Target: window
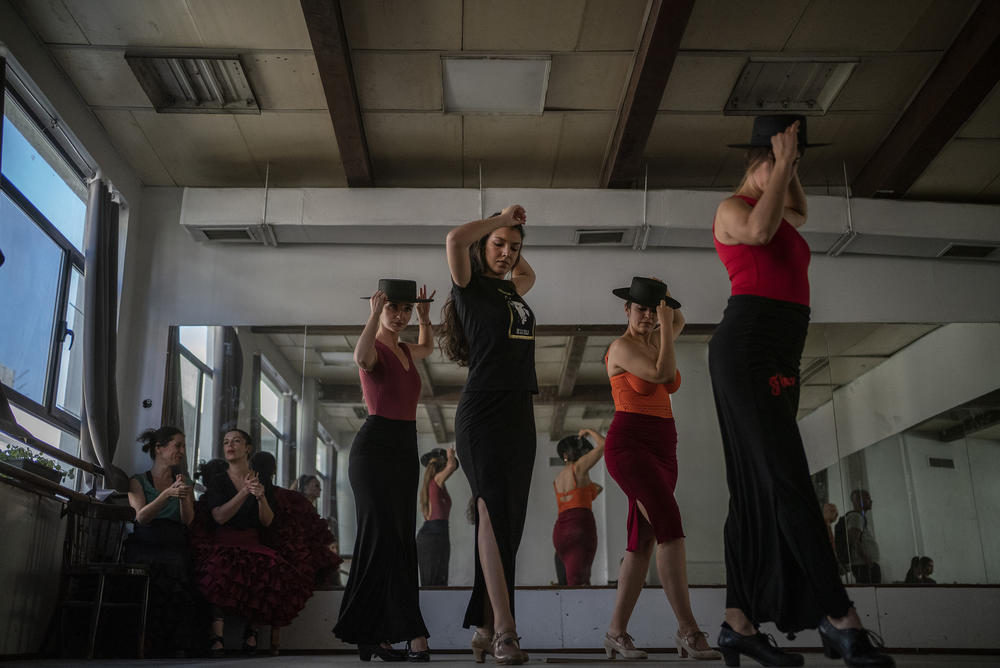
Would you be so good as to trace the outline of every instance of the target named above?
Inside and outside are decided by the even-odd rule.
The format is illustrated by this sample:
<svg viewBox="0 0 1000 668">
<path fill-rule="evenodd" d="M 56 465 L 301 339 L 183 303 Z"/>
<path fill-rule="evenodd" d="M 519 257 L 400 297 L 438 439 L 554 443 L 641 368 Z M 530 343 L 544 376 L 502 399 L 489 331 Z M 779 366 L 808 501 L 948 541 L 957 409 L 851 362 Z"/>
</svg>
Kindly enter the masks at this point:
<svg viewBox="0 0 1000 668">
<path fill-rule="evenodd" d="M 83 322 L 83 253 L 87 187 L 82 174 L 92 172 L 79 158 L 71 160 L 64 141 L 68 136 L 40 111 L 40 101 L 28 95 L 22 82 L 8 70 L 4 89 L 2 130 L 0 134 L 0 247 L 7 261 L 0 269 L 0 313 L 4 313 L 4 326 L 0 331 L 0 378 L 22 424 L 40 439 L 75 455 L 79 454 L 80 417 L 82 405 L 82 366 L 81 341 Z"/>
<path fill-rule="evenodd" d="M 295 476 L 295 465 L 294 436 L 296 429 L 297 402 L 287 384 L 265 357 L 261 357 L 258 391 L 259 400 L 257 408 L 260 427 L 260 450 L 271 453 L 275 457 L 277 464 L 276 484 L 287 487 Z"/>
<path fill-rule="evenodd" d="M 183 422 L 187 445 L 186 449 L 189 471 L 196 470 L 198 462 L 211 457 L 212 443 L 212 429 L 214 405 L 213 398 L 213 384 L 214 328 L 205 326 L 181 326 L 179 330 L 180 376 Z"/>
</svg>

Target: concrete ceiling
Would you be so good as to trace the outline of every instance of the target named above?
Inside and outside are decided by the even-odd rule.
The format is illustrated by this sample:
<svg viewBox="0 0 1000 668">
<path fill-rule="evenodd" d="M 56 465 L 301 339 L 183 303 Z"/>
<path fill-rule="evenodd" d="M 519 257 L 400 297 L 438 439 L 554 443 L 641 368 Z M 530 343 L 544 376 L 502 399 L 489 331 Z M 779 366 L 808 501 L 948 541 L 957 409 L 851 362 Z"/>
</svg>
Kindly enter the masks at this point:
<svg viewBox="0 0 1000 668">
<path fill-rule="evenodd" d="M 616 159 L 615 130 L 632 107 L 629 80 L 646 52 L 643 37 L 660 3 L 643 0 L 341 0 L 339 19 L 346 41 L 345 59 L 354 78 L 361 139 L 344 140 L 341 113 L 332 115 L 328 103 L 328 52 L 318 57 L 302 10 L 308 0 L 12 0 L 147 186 L 261 186 L 269 163 L 271 186 L 343 187 L 352 183 L 352 163 L 361 147 L 370 159 L 371 185 L 397 187 L 478 187 L 481 171 L 487 187 L 594 188 L 602 184 L 602 169 Z M 641 172 L 652 188 L 733 188 L 740 174 L 741 156 L 725 144 L 747 141 L 752 119 L 721 113 L 743 65 L 752 57 L 848 57 L 859 64 L 825 115 L 810 118 L 809 140 L 833 145 L 809 151 L 800 171 L 804 183 L 815 192 L 842 192 L 845 179 L 863 178 L 867 188 L 898 187 L 889 140 L 913 145 L 919 172 L 903 179 L 906 199 L 1000 202 L 1000 94 L 995 75 L 983 77 L 957 37 L 979 6 L 978 0 L 760 0 L 701 0 L 694 2 L 675 48 L 663 91 L 638 135 Z M 239 54 L 262 111 L 259 115 L 156 113 L 126 62 L 125 53 Z M 553 59 L 544 110 L 541 115 L 463 115 L 442 112 L 441 56 L 457 54 L 549 55 Z M 937 68 L 947 66 L 969 69 L 983 94 L 954 91 L 937 102 L 948 110 L 975 101 L 959 119 L 947 119 L 927 101 Z M 936 143 L 923 141 L 937 129 L 947 135 Z"/>
<path fill-rule="evenodd" d="M 539 326 L 536 335 L 536 372 L 541 393 L 534 400 L 537 433 L 555 440 L 586 427 L 607 430 L 614 412 L 603 357 L 610 343 L 621 334 L 621 325 Z M 802 384 L 799 419 L 831 400 L 833 391 L 869 371 L 921 337 L 939 327 L 935 324 L 864 323 L 854 324 L 811 323 L 802 359 Z M 358 372 L 350 357 L 362 327 L 309 327 L 306 333 L 302 327 L 252 327 L 254 333 L 266 335 L 290 368 L 302 369 L 306 378 L 318 383 L 324 424 L 332 430 L 352 437 L 364 422 L 364 403 L 358 382 Z M 417 409 L 417 432 L 434 435 L 442 445 L 453 442 L 455 410 L 467 370 L 447 360 L 438 349 L 418 366 L 425 389 Z M 686 328 L 678 341 L 678 346 L 697 346 L 701 352 L 711 337 L 712 326 L 693 326 Z M 324 362 L 321 353 L 343 353 L 335 363 Z"/>
</svg>

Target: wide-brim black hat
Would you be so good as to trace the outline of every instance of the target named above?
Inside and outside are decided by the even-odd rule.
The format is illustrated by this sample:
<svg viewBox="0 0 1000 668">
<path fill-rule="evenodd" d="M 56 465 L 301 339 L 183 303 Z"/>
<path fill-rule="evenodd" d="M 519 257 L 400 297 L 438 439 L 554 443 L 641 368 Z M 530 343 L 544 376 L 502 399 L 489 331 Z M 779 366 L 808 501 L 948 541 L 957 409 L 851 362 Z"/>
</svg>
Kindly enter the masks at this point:
<svg viewBox="0 0 1000 668">
<path fill-rule="evenodd" d="M 441 448 L 435 448 L 421 456 L 420 461 L 421 465 L 426 467 L 433 459 L 440 459 L 447 460 L 447 453 L 445 449 Z"/>
<path fill-rule="evenodd" d="M 675 309 L 682 307 L 679 302 L 666 294 L 667 290 L 667 285 L 661 281 L 655 279 L 637 276 L 632 278 L 631 286 L 613 289 L 612 293 L 617 297 L 650 308 L 657 308 L 661 300 L 665 301 L 667 305 Z"/>
<path fill-rule="evenodd" d="M 796 121 L 799 121 L 798 140 L 798 148 L 806 148 L 826 146 L 829 144 L 810 144 L 807 140 L 807 117 L 803 115 L 784 114 L 758 116 L 754 120 L 752 136 L 749 144 L 730 144 L 729 147 L 746 149 L 756 147 L 771 147 L 771 138 L 775 135 L 782 132 Z"/>
<path fill-rule="evenodd" d="M 380 279 L 378 283 L 378 290 L 383 291 L 386 295 L 387 301 L 399 303 L 415 303 L 432 302 L 433 298 L 426 298 L 422 299 L 417 297 L 417 293 L 416 282 L 411 280 L 395 279 Z M 369 299 L 372 297 L 368 296 L 360 299 Z"/>
</svg>

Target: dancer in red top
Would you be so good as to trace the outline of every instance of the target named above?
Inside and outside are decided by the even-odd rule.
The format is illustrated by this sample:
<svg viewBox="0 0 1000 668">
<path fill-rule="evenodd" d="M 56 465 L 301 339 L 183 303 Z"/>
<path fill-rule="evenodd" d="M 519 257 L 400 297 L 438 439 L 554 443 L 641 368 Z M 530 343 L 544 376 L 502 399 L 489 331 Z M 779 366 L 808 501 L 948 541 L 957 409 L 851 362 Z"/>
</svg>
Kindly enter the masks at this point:
<svg viewBox="0 0 1000 668">
<path fill-rule="evenodd" d="M 386 661 L 428 661 L 427 630 L 419 608 L 415 504 L 419 479 L 415 417 L 421 382 L 414 362 L 428 356 L 434 349 L 429 311 L 430 298 L 422 287 L 418 298 L 415 281 L 382 279 L 370 301 L 371 313 L 354 351 L 369 415 L 351 446 L 348 476 L 355 496 L 357 531 L 352 564 L 334 633 L 345 642 L 357 644 L 361 660 L 368 661 L 373 654 Z M 400 342 L 398 337 L 411 318 L 416 303 L 421 332 L 416 346 Z M 390 644 L 406 640 L 410 644 L 408 654 L 392 649 Z"/>
<path fill-rule="evenodd" d="M 604 489 L 590 480 L 589 470 L 599 462 L 604 453 L 605 439 L 593 429 L 581 429 L 578 434 L 564 438 L 557 444 L 557 453 L 566 464 L 553 482 L 559 512 L 553 531 L 553 543 L 566 574 L 566 585 L 590 585 L 592 564 L 597 550 L 597 537 L 596 524 L 592 509 L 592 502 Z M 591 445 L 586 436 L 596 443 L 596 448 Z"/>
<path fill-rule="evenodd" d="M 771 666 L 802 666 L 803 655 L 784 652 L 755 628 L 762 622 L 774 622 L 781 631 L 791 632 L 818 627 L 828 657 L 844 657 L 848 665 L 892 666 L 892 658 L 875 650 L 839 578 L 837 564 L 811 481 L 796 420 L 799 395 L 799 365 L 809 323 L 808 246 L 796 230 L 806 221 L 807 201 L 796 171 L 802 148 L 806 147 L 805 116 L 769 116 L 756 118 L 744 179 L 734 195 L 719 204 L 713 228 L 716 250 L 729 272 L 733 293 L 709 347 L 709 365 L 725 453 L 730 502 L 724 533 L 727 576 L 726 614 L 718 642 L 728 666 L 738 666 L 741 654 Z"/>
<path fill-rule="evenodd" d="M 665 593 L 679 625 L 675 640 L 681 657 L 691 656 L 696 659 L 719 659 L 721 654 L 711 649 L 692 612 L 688 590 L 684 536 L 679 509 L 673 494 L 677 479 L 676 443 L 677 437 L 669 397 L 680 386 L 680 376 L 676 368 L 674 342 L 685 326 L 679 303 L 668 295 L 667 285 L 657 279 L 634 277 L 630 287 L 613 290 L 613 294 L 626 300 L 627 332 L 610 345 L 606 360 L 616 411 L 607 435 L 605 456 L 608 472 L 622 488 L 629 500 L 627 552 L 621 565 L 615 608 L 603 643 L 609 660 L 618 654 L 627 659 L 646 659 L 645 651 L 636 649 L 626 628 L 643 585 L 653 549 L 657 545 L 657 570 Z"/>
<path fill-rule="evenodd" d="M 420 571 L 421 586 L 447 586 L 450 557 L 450 543 L 449 518 L 452 502 L 445 483 L 458 467 L 454 448 L 435 448 L 421 457 L 421 464 L 426 467 L 420 493 L 420 501 L 421 511 L 425 521 L 417 535 L 417 547 Z"/>
</svg>

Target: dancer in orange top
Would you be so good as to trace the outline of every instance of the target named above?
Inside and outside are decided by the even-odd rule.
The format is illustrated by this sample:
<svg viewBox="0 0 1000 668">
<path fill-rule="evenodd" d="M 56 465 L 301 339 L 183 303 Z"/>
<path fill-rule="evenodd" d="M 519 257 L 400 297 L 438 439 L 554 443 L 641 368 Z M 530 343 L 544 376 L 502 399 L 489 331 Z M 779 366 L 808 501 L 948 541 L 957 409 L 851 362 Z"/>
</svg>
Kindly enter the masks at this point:
<svg viewBox="0 0 1000 668">
<path fill-rule="evenodd" d="M 657 570 L 665 593 L 679 625 L 675 640 L 680 656 L 698 659 L 718 659 L 722 656 L 710 647 L 692 612 L 688 590 L 684 536 L 679 509 L 673 494 L 677 479 L 676 432 L 669 397 L 680 386 L 680 376 L 676 368 L 674 342 L 685 325 L 679 302 L 670 297 L 665 283 L 657 279 L 634 277 L 630 287 L 613 290 L 613 294 L 626 300 L 627 332 L 610 345 L 606 360 L 616 411 L 607 435 L 605 456 L 608 472 L 622 488 L 629 500 L 627 552 L 622 562 L 614 611 L 604 643 L 608 659 L 618 654 L 627 659 L 646 659 L 646 652 L 637 649 L 627 631 L 627 625 L 643 585 L 654 545 L 658 545 Z"/>
<path fill-rule="evenodd" d="M 605 439 L 592 429 L 581 429 L 578 435 L 568 436 L 558 443 L 557 452 L 566 464 L 553 482 L 558 508 L 558 516 L 553 531 L 553 544 L 566 572 L 566 585 L 589 585 L 592 565 L 597 549 L 597 535 L 595 519 L 591 508 L 593 501 L 604 488 L 590 480 L 589 470 L 600 461 L 604 451 Z M 598 445 L 594 448 L 584 436 L 588 436 Z"/>
</svg>

